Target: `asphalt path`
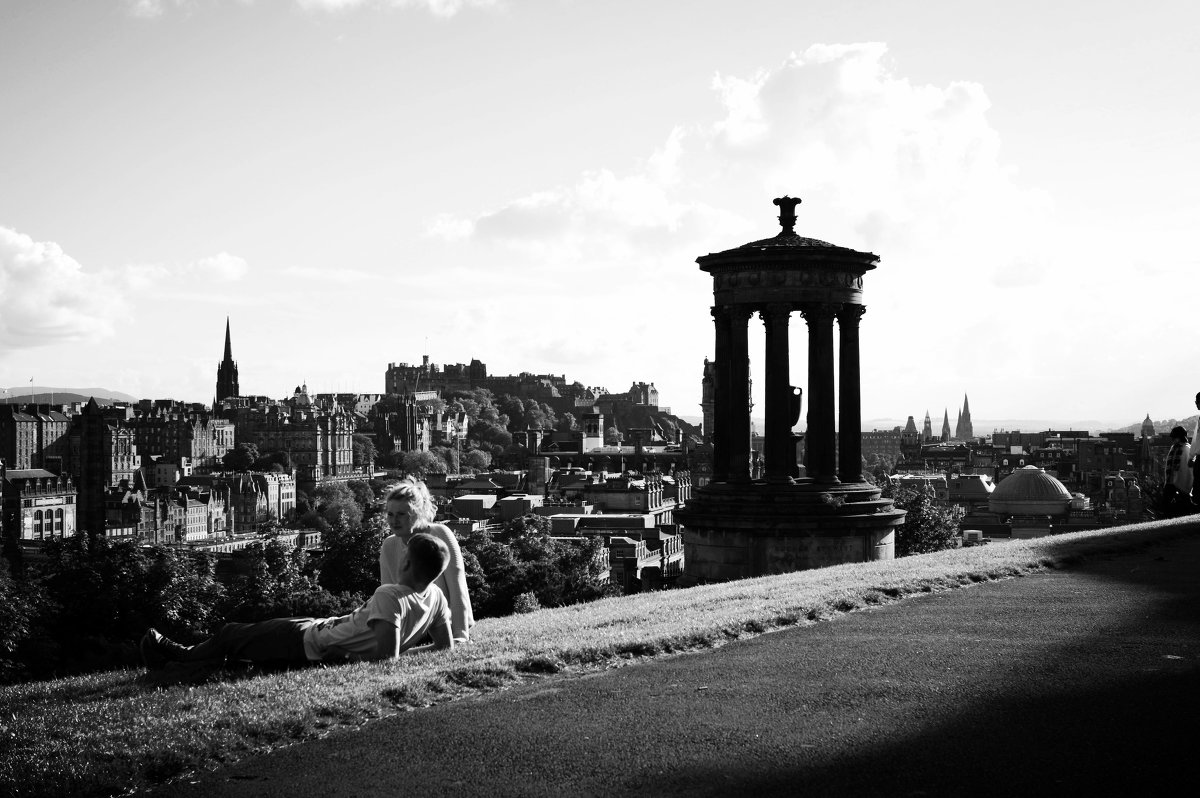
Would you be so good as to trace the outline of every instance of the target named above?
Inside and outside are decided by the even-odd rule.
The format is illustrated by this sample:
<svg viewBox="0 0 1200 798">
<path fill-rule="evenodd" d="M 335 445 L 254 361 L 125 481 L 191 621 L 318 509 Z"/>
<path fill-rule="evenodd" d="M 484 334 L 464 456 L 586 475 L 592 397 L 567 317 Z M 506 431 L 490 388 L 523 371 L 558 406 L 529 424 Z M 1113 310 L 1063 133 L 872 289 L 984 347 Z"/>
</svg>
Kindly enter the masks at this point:
<svg viewBox="0 0 1200 798">
<path fill-rule="evenodd" d="M 413 711 L 235 764 L 159 790 L 162 796 L 399 796 L 840 795 L 1150 795 L 1193 791 L 1200 710 L 1200 539 L 1193 536 L 1055 571 L 924 596 L 806 626 L 772 633 L 707 652 L 655 659 L 597 673 L 546 677 L 493 694 Z"/>
</svg>

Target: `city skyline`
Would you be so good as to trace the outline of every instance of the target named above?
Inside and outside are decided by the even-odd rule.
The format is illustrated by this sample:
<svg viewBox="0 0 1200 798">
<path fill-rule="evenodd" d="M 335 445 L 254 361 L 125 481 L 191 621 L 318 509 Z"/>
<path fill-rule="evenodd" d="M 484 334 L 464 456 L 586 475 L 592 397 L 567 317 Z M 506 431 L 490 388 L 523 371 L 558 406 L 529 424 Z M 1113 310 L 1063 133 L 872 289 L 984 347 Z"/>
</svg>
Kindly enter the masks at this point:
<svg viewBox="0 0 1200 798">
<path fill-rule="evenodd" d="M 139 396 L 211 402 L 227 315 L 243 393 L 282 397 L 303 381 L 314 392 L 381 393 L 388 362 L 486 362 L 491 373 L 548 372 L 622 392 L 634 381 L 655 381 L 663 404 L 682 416 L 698 416 L 702 362 L 712 353 L 711 285 L 694 258 L 774 234 L 774 196 L 801 196 L 796 232 L 881 256 L 864 285 L 862 416 L 873 419 L 955 413 L 964 393 L 987 419 L 1076 418 L 1116 422 L 1192 416 L 1195 385 L 1179 385 L 1170 343 L 1190 331 L 1171 328 L 1170 298 L 1192 294 L 1197 257 L 1187 246 L 1200 213 L 1200 168 L 1187 146 L 1200 138 L 1189 85 L 1200 57 L 1187 41 L 1200 11 L 1182 2 L 1146 9 L 1018 3 L 969 17 L 959 4 L 932 2 L 913 9 L 874 3 L 689 3 L 681 33 L 682 4 L 511 2 L 300 0 L 280 3 L 116 0 L 86 4 L 51 2 L 0 6 L 0 101 L 22 124 L 0 128 L 0 385 L 97 385 Z M 803 319 L 793 316 L 793 381 L 804 384 Z M 761 324 L 751 324 L 752 374 L 761 374 Z"/>
</svg>

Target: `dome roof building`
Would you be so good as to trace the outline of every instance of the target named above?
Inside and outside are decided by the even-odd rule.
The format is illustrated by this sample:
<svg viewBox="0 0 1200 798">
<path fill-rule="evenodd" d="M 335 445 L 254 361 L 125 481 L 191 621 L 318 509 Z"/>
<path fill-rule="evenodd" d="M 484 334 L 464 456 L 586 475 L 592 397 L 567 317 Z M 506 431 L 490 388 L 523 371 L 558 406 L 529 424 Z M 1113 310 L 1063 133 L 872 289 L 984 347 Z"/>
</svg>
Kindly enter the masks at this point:
<svg viewBox="0 0 1200 798">
<path fill-rule="evenodd" d="M 989 498 L 989 509 L 993 512 L 1004 515 L 1047 516 L 1065 515 L 1069 512 L 1072 496 L 1060 481 L 1036 466 L 1027 466 L 1015 470 L 999 483 Z"/>
<path fill-rule="evenodd" d="M 1147 413 L 1146 417 L 1142 423 L 1141 430 L 1141 435 L 1143 438 L 1152 439 L 1155 437 L 1156 433 L 1153 421 L 1151 419 L 1149 414 Z"/>
</svg>

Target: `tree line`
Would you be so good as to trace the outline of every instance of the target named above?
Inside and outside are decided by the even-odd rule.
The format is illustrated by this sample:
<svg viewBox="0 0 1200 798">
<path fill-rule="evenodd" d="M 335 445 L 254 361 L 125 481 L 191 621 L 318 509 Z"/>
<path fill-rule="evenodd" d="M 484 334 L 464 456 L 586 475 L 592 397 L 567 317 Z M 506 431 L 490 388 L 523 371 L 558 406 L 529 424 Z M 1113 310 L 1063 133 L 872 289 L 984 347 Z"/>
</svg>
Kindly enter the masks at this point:
<svg viewBox="0 0 1200 798">
<path fill-rule="evenodd" d="M 320 532 L 320 549 L 313 554 L 279 537 L 279 523 L 272 525 L 265 539 L 252 543 L 231 559 L 235 573 L 219 573 L 219 558 L 208 552 L 80 533 L 43 544 L 41 558 L 31 558 L 14 573 L 5 559 L 0 557 L 0 682 L 42 678 L 138 664 L 137 641 L 151 625 L 175 639 L 189 643 L 213 633 L 226 621 L 254 621 L 283 616 L 327 617 L 347 612 L 362 603 L 379 584 L 378 551 L 388 531 L 379 502 L 385 483 L 351 482 L 319 485 L 299 509 L 299 525 Z M 551 539 L 548 519 L 530 515 L 508 523 L 497 535 L 480 530 L 460 539 L 475 617 L 488 617 L 591 600 L 615 592 L 602 579 L 597 563 L 601 541 L 574 542 Z"/>
</svg>

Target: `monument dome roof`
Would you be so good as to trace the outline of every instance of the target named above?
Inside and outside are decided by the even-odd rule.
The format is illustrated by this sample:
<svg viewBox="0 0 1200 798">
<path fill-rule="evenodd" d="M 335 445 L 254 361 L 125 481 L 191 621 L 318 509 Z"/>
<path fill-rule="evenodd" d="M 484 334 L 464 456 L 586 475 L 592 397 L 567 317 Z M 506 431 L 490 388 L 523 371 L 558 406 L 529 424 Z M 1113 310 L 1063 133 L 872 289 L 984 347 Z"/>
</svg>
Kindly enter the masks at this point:
<svg viewBox="0 0 1200 798">
<path fill-rule="evenodd" d="M 800 199 L 784 196 L 773 201 L 780 209 L 781 231 L 775 236 L 750 242 L 735 248 L 702 256 L 697 259 L 702 269 L 752 262 L 759 264 L 775 262 L 792 262 L 797 260 L 816 263 L 827 262 L 844 266 L 852 264 L 862 271 L 873 269 L 880 259 L 874 254 L 836 245 L 818 239 L 797 235 L 794 230 L 796 205 L 800 204 Z"/>
<path fill-rule="evenodd" d="M 1017 515 L 1059 515 L 1066 512 L 1073 497 L 1060 481 L 1036 466 L 1026 466 L 1015 470 L 998 484 L 989 498 L 989 507 L 993 512 Z"/>
</svg>

